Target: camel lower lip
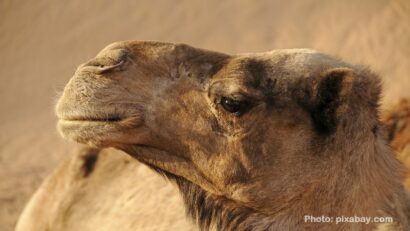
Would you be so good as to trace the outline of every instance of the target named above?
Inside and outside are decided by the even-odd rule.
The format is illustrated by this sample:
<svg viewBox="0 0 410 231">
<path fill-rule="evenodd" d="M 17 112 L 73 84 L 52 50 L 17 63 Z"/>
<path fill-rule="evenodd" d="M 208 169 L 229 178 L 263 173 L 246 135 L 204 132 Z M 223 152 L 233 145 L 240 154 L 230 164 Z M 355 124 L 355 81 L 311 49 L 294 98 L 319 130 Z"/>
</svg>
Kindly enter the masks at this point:
<svg viewBox="0 0 410 231">
<path fill-rule="evenodd" d="M 139 126 L 140 122 L 140 118 L 134 118 L 127 118 L 117 121 L 108 121 L 107 119 L 101 120 L 78 119 L 74 120 L 70 119 L 60 119 L 58 122 L 57 127 L 61 135 L 66 138 L 73 141 L 99 147 L 105 147 L 106 145 L 115 143 L 127 138 L 129 129 L 134 129 Z"/>
<path fill-rule="evenodd" d="M 133 139 L 137 139 L 138 135 L 130 136 L 130 133 L 135 133 L 142 123 L 142 118 L 137 116 L 130 116 L 117 121 L 107 121 L 107 119 L 101 120 L 94 120 L 84 119 L 80 120 L 62 119 L 60 118 L 57 124 L 57 129 L 62 136 L 69 140 L 97 147 L 103 147 L 114 146 L 125 142 L 134 143 Z"/>
</svg>

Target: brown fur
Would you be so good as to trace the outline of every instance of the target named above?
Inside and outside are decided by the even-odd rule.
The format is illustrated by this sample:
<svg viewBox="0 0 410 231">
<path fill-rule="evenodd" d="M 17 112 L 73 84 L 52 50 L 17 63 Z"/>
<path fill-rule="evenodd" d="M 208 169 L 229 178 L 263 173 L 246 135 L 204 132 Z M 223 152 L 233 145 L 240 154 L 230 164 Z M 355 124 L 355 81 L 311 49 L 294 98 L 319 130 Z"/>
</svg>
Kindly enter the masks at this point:
<svg viewBox="0 0 410 231">
<path fill-rule="evenodd" d="M 16 231 L 92 231 L 96 230 L 103 231 L 119 230 L 124 231 L 147 230 L 179 230 L 188 231 L 195 230 L 192 224 L 186 219 L 180 196 L 175 188 L 145 166 L 120 151 L 109 149 L 98 151 L 92 148 L 81 147 L 80 149 L 73 152 L 57 169 L 54 173 L 47 177 L 39 189 L 33 196 L 22 214 L 16 227 Z M 98 152 L 98 158 L 91 174 L 84 176 L 85 156 L 93 156 Z"/>
<path fill-rule="evenodd" d="M 409 173 L 410 165 L 410 101 L 407 99 L 401 99 L 399 103 L 395 105 L 389 110 L 384 113 L 382 117 L 383 121 L 386 125 L 386 129 L 388 140 L 392 147 L 397 153 L 397 158 L 402 161 L 407 169 L 405 183 L 406 188 L 410 190 L 410 171 Z"/>
<path fill-rule="evenodd" d="M 92 61 L 80 67 L 67 86 L 57 108 L 59 119 L 59 129 L 64 137 L 98 147 L 117 147 L 176 182 L 183 195 L 188 212 L 201 229 L 232 230 L 373 230 L 377 224 L 347 223 L 309 223 L 303 221 L 305 215 L 334 217 L 341 216 L 390 216 L 394 218 L 394 228 L 409 230 L 406 194 L 401 183 L 402 167 L 392 154 L 379 128 L 378 107 L 380 88 L 379 78 L 365 68 L 348 64 L 328 56 L 308 50 L 280 50 L 264 53 L 232 56 L 176 44 L 132 41 L 117 43 L 106 48 Z"/>
</svg>

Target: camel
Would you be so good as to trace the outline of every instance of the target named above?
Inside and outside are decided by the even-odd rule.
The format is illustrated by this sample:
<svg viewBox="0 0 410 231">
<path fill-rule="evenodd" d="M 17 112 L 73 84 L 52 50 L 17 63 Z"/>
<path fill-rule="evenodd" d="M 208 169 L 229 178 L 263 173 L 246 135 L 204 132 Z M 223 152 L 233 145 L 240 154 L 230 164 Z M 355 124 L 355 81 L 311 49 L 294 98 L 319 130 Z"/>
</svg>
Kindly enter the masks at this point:
<svg viewBox="0 0 410 231">
<path fill-rule="evenodd" d="M 187 45 L 156 42 L 126 41 L 112 44 L 101 51 L 95 58 L 80 66 L 67 85 L 57 105 L 58 128 L 63 137 L 96 148 L 112 147 L 123 151 L 133 158 L 144 164 L 176 184 L 180 192 L 188 214 L 198 229 L 205 230 L 406 230 L 410 228 L 408 195 L 401 182 L 404 169 L 389 147 L 379 117 L 380 79 L 366 67 L 346 63 L 330 56 L 308 49 L 276 50 L 264 53 L 231 55 L 195 48 Z M 104 188 L 84 185 L 87 179 L 96 175 L 100 159 L 97 149 L 87 148 L 76 162 L 72 183 L 57 182 L 71 173 L 57 172 L 48 181 L 48 187 L 70 188 L 62 194 L 72 197 L 56 204 L 43 192 L 38 191 L 23 215 L 23 220 L 30 220 L 30 214 L 40 213 L 39 202 L 53 204 L 53 222 L 47 221 L 37 230 L 79 230 L 104 229 L 105 223 L 82 219 L 86 212 L 75 214 L 77 203 L 85 194 L 90 202 L 96 193 L 95 206 L 90 210 L 105 214 L 106 218 L 117 219 L 110 211 L 99 211 L 99 195 Z M 18 223 L 17 230 L 24 230 L 28 222 Z M 68 219 L 73 219 L 76 229 L 67 225 Z M 361 218 L 370 218 L 369 222 L 360 221 Z M 351 223 L 350 218 L 360 219 Z M 105 160 L 104 165 L 112 164 Z"/>
<path fill-rule="evenodd" d="M 90 231 L 94 230 L 105 231 L 119 230 L 124 231 L 147 230 L 175 230 L 188 231 L 195 230 L 194 225 L 186 218 L 182 200 L 176 188 L 154 172 L 131 157 L 117 150 L 111 149 L 101 150 L 84 146 L 79 146 L 73 152 L 51 175 L 46 178 L 39 189 L 33 196 L 20 217 L 16 227 L 16 231 L 42 231 L 46 230 L 61 231 Z"/>
</svg>

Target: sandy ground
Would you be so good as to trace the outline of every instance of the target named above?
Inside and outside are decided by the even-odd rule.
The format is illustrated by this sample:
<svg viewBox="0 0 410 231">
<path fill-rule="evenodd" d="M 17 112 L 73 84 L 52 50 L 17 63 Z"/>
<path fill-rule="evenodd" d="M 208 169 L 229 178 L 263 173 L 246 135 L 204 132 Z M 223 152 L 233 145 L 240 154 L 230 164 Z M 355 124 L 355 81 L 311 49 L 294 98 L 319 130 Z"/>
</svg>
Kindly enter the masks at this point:
<svg viewBox="0 0 410 231">
<path fill-rule="evenodd" d="M 141 40 L 156 40 L 187 43 L 199 47 L 230 53 L 266 51 L 271 49 L 308 47 L 338 56 L 350 62 L 366 64 L 382 76 L 384 83 L 383 107 L 387 106 L 402 96 L 410 96 L 410 1 L 403 0 L 331 1 L 308 0 L 304 1 L 236 1 L 232 0 L 218 1 L 154 1 L 79 1 L 46 1 L 0 0 L 0 160 L 0 230 L 12 230 L 19 214 L 31 195 L 41 182 L 73 148 L 74 144 L 63 141 L 56 132 L 53 108 L 55 99 L 78 65 L 95 55 L 102 48 L 113 41 L 134 39 Z"/>
</svg>

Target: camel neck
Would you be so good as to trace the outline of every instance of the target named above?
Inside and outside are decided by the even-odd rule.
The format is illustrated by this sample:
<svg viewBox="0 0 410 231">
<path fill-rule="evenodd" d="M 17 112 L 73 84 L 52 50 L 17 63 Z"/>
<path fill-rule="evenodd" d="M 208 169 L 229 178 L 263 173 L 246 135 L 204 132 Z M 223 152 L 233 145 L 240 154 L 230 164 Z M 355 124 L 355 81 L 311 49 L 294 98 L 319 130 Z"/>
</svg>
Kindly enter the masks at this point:
<svg viewBox="0 0 410 231">
<path fill-rule="evenodd" d="M 401 224 L 406 228 L 408 224 L 402 224 L 406 219 L 404 213 L 406 201 L 406 196 L 400 178 L 402 168 L 400 163 L 396 160 L 388 147 L 381 141 L 371 143 L 364 142 L 354 145 L 350 144 L 350 149 L 342 150 L 346 153 L 327 153 L 328 156 L 333 155 L 328 161 L 336 161 L 333 165 L 329 164 L 327 173 L 307 191 L 294 192 L 292 196 L 299 199 L 280 210 L 269 212 L 256 210 L 239 204 L 234 201 L 224 197 L 214 195 L 204 190 L 186 179 L 153 167 L 157 171 L 176 183 L 182 195 L 187 213 L 202 230 L 302 230 L 306 229 L 319 230 L 373 230 L 379 223 L 358 222 L 354 223 L 346 222 L 336 224 L 336 219 L 358 219 L 380 217 L 392 217 L 394 222 L 392 225 Z M 331 218 L 331 222 L 326 223 L 325 218 Z"/>
</svg>

